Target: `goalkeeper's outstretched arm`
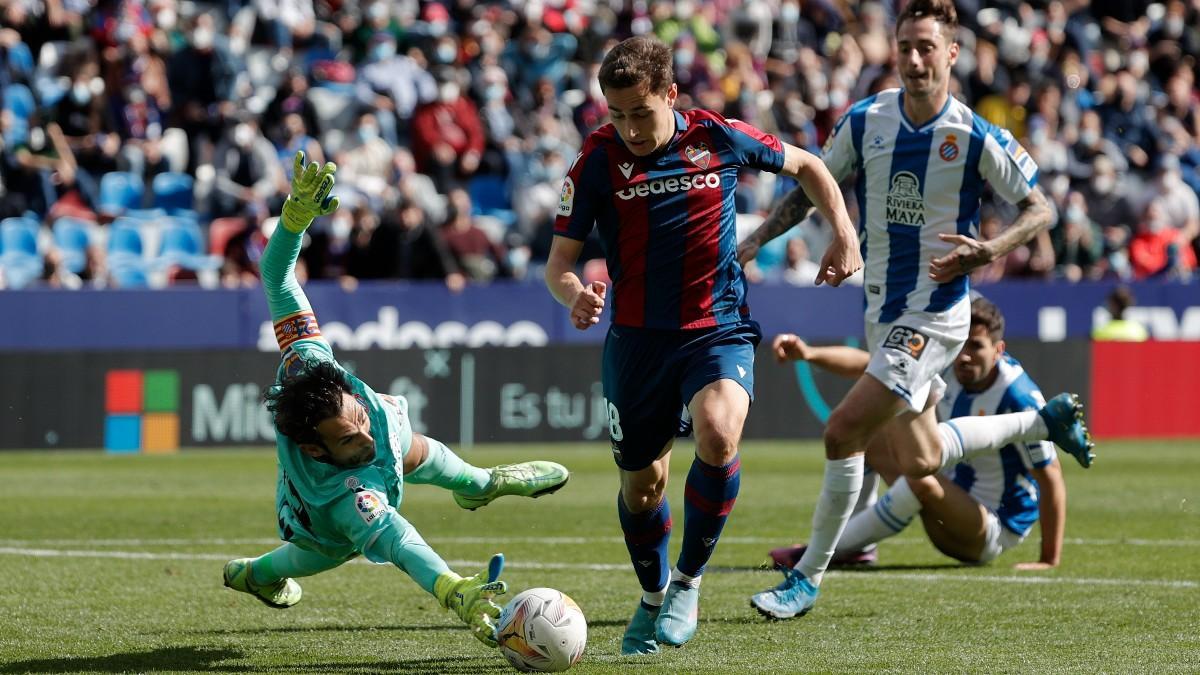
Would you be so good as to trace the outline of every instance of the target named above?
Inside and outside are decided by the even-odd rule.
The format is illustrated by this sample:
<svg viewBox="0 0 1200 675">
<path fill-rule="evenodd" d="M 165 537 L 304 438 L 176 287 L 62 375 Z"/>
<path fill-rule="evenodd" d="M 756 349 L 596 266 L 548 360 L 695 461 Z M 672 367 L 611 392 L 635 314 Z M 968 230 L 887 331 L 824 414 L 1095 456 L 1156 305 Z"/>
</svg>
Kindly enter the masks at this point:
<svg viewBox="0 0 1200 675">
<path fill-rule="evenodd" d="M 301 151 L 296 154 L 291 193 L 283 206 L 279 226 L 272 235 L 264 252 L 261 264 L 261 275 L 273 324 L 286 317 L 311 311 L 311 307 L 295 276 L 295 266 L 301 247 L 304 232 L 316 217 L 330 214 L 338 207 L 338 198 L 329 196 L 335 181 L 336 166 L 330 161 L 320 168 L 316 163 L 305 164 L 305 154 Z"/>
</svg>

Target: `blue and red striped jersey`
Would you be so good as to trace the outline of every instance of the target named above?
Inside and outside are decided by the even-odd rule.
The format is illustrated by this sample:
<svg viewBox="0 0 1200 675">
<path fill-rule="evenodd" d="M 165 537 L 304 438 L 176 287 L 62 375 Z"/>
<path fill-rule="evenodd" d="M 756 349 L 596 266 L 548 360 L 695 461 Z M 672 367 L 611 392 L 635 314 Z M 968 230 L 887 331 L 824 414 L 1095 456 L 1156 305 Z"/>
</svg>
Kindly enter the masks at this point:
<svg viewBox="0 0 1200 675">
<path fill-rule="evenodd" d="M 736 258 L 736 215 L 734 198 L 740 166 L 779 173 L 785 163 L 782 141 L 747 124 L 706 110 L 675 111 L 677 134 L 662 150 L 642 158 L 629 151 L 611 123 L 590 134 L 564 181 L 554 234 L 583 241 L 596 225 L 614 285 L 609 295 L 614 325 L 674 330 L 704 328 L 736 322 L 749 317 L 745 277 Z"/>
</svg>

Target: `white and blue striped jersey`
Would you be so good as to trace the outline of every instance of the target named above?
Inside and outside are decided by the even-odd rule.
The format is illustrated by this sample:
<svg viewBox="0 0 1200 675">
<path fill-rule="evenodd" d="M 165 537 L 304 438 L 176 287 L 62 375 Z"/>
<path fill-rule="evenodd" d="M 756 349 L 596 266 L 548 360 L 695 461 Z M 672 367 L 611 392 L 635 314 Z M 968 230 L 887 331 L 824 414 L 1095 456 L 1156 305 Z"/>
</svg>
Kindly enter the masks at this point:
<svg viewBox="0 0 1200 675">
<path fill-rule="evenodd" d="M 1032 469 L 1045 467 L 1055 461 L 1055 446 L 1046 440 L 1038 442 L 1010 444 L 993 453 L 983 453 L 946 469 L 944 474 L 965 490 L 977 501 L 995 513 L 1003 527 L 1020 536 L 1024 537 L 1038 518 L 1039 487 L 1033 476 Z M 997 365 L 999 373 L 992 386 L 981 392 L 967 392 L 950 373 L 945 378 L 948 385 L 944 396 L 938 404 L 938 417 L 944 421 L 960 417 L 1001 414 L 1039 409 L 1045 405 L 1044 396 L 1016 359 L 1004 354 Z"/>
<path fill-rule="evenodd" d="M 980 200 L 986 181 L 1003 199 L 1017 204 L 1031 193 L 1039 175 L 1036 163 L 1007 130 L 992 125 L 952 96 L 937 117 L 918 127 L 909 122 L 903 110 L 904 89 L 892 89 L 858 102 L 840 119 L 825 146 L 823 160 L 839 183 L 855 171 L 862 253 L 865 263 L 866 320 L 879 323 L 892 323 L 907 309 L 940 313 L 969 293 L 967 276 L 940 284 L 928 278 L 929 260 L 948 254 L 955 246 L 938 238 L 943 233 L 977 237 L 980 217 Z"/>
</svg>

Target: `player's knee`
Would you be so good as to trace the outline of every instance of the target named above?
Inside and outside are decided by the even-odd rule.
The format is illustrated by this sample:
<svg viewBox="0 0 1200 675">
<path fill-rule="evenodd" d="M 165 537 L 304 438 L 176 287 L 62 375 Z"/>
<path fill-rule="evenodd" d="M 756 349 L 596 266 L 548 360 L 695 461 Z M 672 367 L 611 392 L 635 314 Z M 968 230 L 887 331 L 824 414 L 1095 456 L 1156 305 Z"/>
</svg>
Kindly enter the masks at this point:
<svg viewBox="0 0 1200 675">
<path fill-rule="evenodd" d="M 940 467 L 940 463 L 935 459 L 930 457 L 909 455 L 898 458 L 898 462 L 902 473 L 907 477 L 913 479 L 917 479 L 932 475 L 936 473 Z M 916 482 L 910 480 L 910 484 Z"/>
<path fill-rule="evenodd" d="M 723 466 L 733 461 L 738 449 L 738 439 L 736 434 L 715 429 L 697 439 L 697 455 L 701 461 L 712 466 Z"/>
<path fill-rule="evenodd" d="M 861 449 L 862 441 L 852 421 L 838 410 L 835 410 L 828 419 L 823 436 L 827 459 L 840 459 L 848 457 Z"/>
<path fill-rule="evenodd" d="M 622 488 L 621 497 L 627 509 L 632 513 L 641 513 L 653 510 L 661 503 L 665 492 L 666 483 L 665 478 L 663 480 L 637 485 L 626 485 Z"/>
</svg>

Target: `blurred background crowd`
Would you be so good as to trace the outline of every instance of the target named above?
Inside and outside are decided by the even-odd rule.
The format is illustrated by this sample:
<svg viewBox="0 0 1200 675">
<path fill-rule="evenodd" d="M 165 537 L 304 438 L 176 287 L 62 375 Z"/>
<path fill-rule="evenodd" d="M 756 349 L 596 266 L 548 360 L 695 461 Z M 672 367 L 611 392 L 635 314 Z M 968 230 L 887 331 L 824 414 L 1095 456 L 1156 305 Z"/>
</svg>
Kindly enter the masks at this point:
<svg viewBox="0 0 1200 675">
<path fill-rule="evenodd" d="M 534 0 L 505 2 L 378 0 L 0 0 L 0 284 L 13 289 L 33 285 L 133 287 L 195 282 L 207 286 L 257 284 L 257 262 L 288 189 L 293 154 L 302 148 L 313 161 L 336 160 L 342 209 L 309 230 L 299 272 L 307 279 L 441 279 L 452 288 L 502 277 L 540 279 L 563 177 L 586 135 L 608 117 L 595 74 L 607 48 L 629 35 L 652 33 L 674 48 L 680 108 L 704 107 L 751 123 L 816 153 L 840 115 L 857 99 L 899 84 L 894 68 L 892 19 L 904 1 L 804 0 Z M 1200 0 L 958 1 L 961 48 L 951 92 L 1018 137 L 1041 166 L 1040 183 L 1056 210 L 1053 227 L 1028 246 L 976 273 L 979 283 L 1017 277 L 1047 279 L 1192 279 L 1200 236 Z M 812 219 L 765 250 L 748 271 L 751 280 L 811 284 L 828 229 Z M 754 228 L 792 181 L 747 171 L 738 188 L 739 228 Z M 982 237 L 991 238 L 1013 220 L 1014 208 L 988 198 L 981 223 Z M 592 260 L 585 274 L 604 277 L 603 261 Z M 584 258 L 601 256 L 593 241 Z"/>
</svg>

